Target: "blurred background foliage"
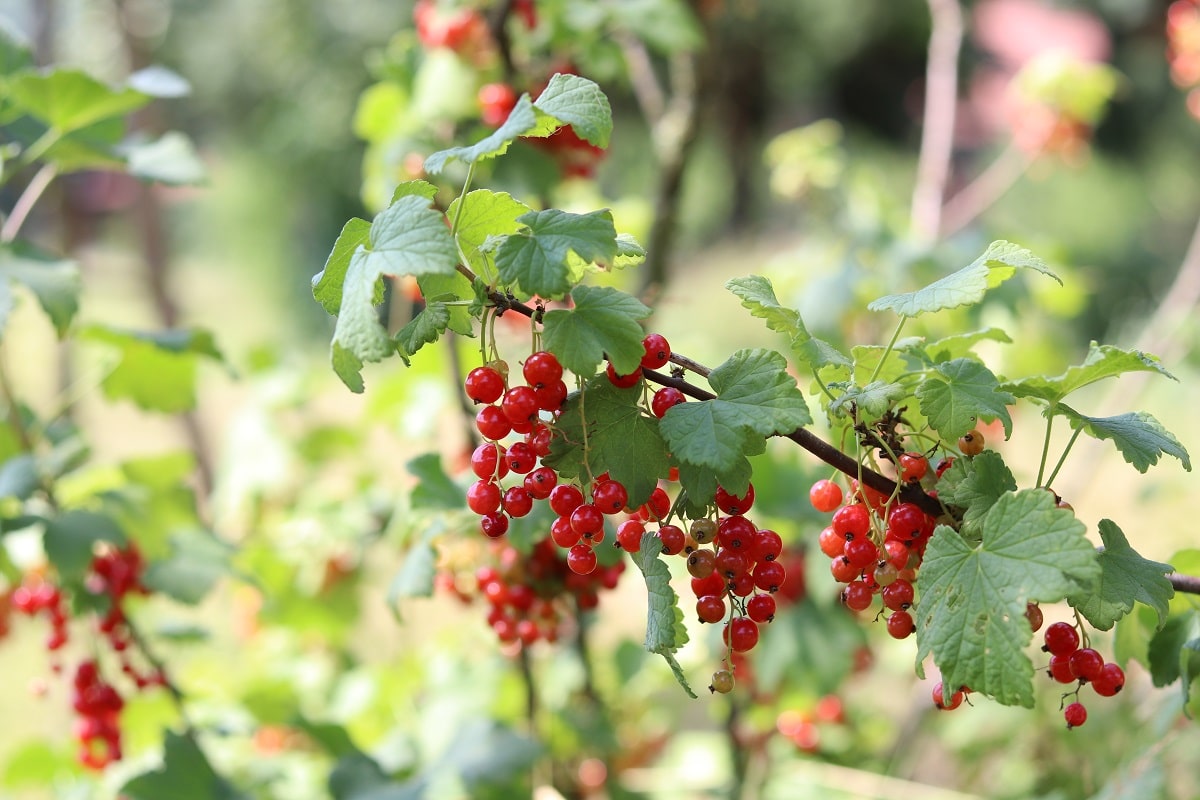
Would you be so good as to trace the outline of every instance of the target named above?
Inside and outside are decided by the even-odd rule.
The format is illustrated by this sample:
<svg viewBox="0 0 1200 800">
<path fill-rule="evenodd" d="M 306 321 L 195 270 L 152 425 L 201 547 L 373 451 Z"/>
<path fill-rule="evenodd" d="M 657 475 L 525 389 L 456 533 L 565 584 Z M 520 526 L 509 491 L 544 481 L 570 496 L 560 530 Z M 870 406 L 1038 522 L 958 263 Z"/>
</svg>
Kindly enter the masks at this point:
<svg viewBox="0 0 1200 800">
<path fill-rule="evenodd" d="M 1051 685 L 1034 714 L 986 704 L 951 715 L 930 714 L 927 685 L 911 678 L 911 644 L 865 633 L 836 608 L 825 569 L 809 569 L 809 596 L 764 636 L 755 702 L 688 702 L 639 646 L 643 586 L 627 578 L 587 625 L 589 644 L 517 657 L 496 647 L 479 611 L 442 599 L 408 598 L 404 556 L 436 525 L 462 524 L 413 487 L 437 485 L 440 471 L 403 468 L 422 451 L 440 448 L 445 469 L 457 477 L 466 450 L 454 381 L 474 348 L 464 343 L 460 362 L 423 352 L 411 367 L 369 370 L 365 397 L 346 394 L 325 365 L 331 321 L 311 299 L 310 284 L 346 218 L 374 214 L 425 154 L 484 132 L 475 95 L 480 83 L 511 78 L 521 91 L 568 64 L 605 87 L 616 117 L 613 145 L 592 178 L 561 179 L 549 155 L 522 144 L 481 181 L 548 204 L 613 207 L 620 228 L 654 241 L 657 200 L 674 154 L 630 54 L 640 53 L 665 82 L 679 58 L 697 49 L 695 139 L 682 162 L 676 238 L 665 248 L 654 323 L 680 351 L 714 364 L 742 345 L 779 345 L 719 287 L 731 276 L 766 273 L 817 333 L 842 342 L 880 336 L 864 302 L 890 291 L 907 290 L 972 259 L 994 238 L 1012 239 L 1050 260 L 1067 288 L 1014 281 L 977 310 L 948 315 L 912 332 L 941 333 L 968 323 L 1004 326 L 1022 346 L 994 352 L 998 373 L 1056 372 L 1079 359 L 1090 339 L 1131 346 L 1176 276 L 1200 209 L 1200 128 L 1167 70 L 1163 1 L 968 2 L 950 196 L 1000 158 L 1016 164 L 1010 189 L 935 246 L 913 237 L 909 221 L 920 126 L 930 13 L 919 0 L 728 0 L 687 4 L 653 0 L 538 0 L 539 26 L 513 32 L 517 71 L 491 58 L 421 50 L 410 2 L 343 0 L 0 0 L 0 15 L 32 41 L 39 63 L 77 65 L 115 82 L 146 63 L 165 64 L 192 83 L 189 98 L 157 102 L 139 121 L 149 130 L 184 129 L 195 141 L 209 175 L 201 187 L 157 189 L 151 211 L 130 179 L 89 171 L 58 181 L 26 228 L 34 239 L 81 262 L 86 287 L 83 317 L 151 327 L 193 324 L 212 329 L 231 370 L 202 366 L 198 420 L 189 428 L 83 393 L 74 414 L 91 432 L 99 471 L 184 447 L 198 467 L 199 518 L 236 546 L 229 578 L 194 611 L 151 599 L 141 611 L 164 642 L 212 763 L 254 797 L 354 797 L 384 770 L 437 797 L 528 796 L 535 784 L 571 785 L 580 797 L 716 797 L 738 776 L 766 797 L 1194 797 L 1196 732 L 1179 718 L 1178 691 L 1154 691 L 1143 673 L 1079 731 L 1063 732 Z M 0 733 L 0 794 L 106 798 L 130 776 L 155 765 L 163 725 L 178 726 L 178 712 L 161 693 L 138 696 L 125 714 L 131 759 L 95 783 L 71 764 L 68 712 L 34 630 L 16 630 L 0 647 L 8 691 L 0 695 L 0 719 L 24 721 Z M 1138 482 L 1111 454 L 1097 464 L 1081 457 L 1065 477 L 1081 519 L 1129 518 L 1143 554 L 1164 561 L 1188 544 L 1187 515 L 1196 485 L 1171 465 Z M 1068 106 L 1099 82 L 1099 95 L 1060 149 L 1021 155 L 1023 117 L 1009 84 L 1041 49 L 1063 41 L 1116 71 L 1072 77 Z M 96 372 L 92 353 L 57 349 L 45 322 L 23 309 L 7 335 L 13 372 L 33 404 L 49 408 Z M 756 478 L 763 515 L 798 545 L 823 525 L 796 493 L 822 473 L 788 447 L 771 447 Z M 1195 452 L 1196 327 L 1192 313 L 1169 329 L 1170 367 L 1184 382 L 1137 397 Z M 440 556 L 464 573 L 486 553 L 467 543 Z M 705 631 L 695 631 L 684 667 L 706 675 Z M 1016 439 L 1001 446 L 1011 463 L 1040 444 L 1018 424 Z M 541 729 L 540 745 L 488 720 Z M 171 515 L 189 502 L 164 491 L 158 502 Z M 402 321 L 404 297 L 395 286 L 389 314 Z M 1032 95 L 1054 84 L 1024 72 Z M 509 782 L 487 795 L 488 772 Z"/>
</svg>

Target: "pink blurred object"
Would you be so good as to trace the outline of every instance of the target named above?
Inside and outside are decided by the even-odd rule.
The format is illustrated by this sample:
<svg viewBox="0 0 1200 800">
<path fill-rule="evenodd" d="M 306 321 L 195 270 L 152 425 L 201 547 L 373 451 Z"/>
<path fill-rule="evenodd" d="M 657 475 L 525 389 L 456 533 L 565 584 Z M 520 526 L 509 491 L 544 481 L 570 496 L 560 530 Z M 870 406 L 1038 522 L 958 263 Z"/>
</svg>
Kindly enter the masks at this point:
<svg viewBox="0 0 1200 800">
<path fill-rule="evenodd" d="M 1107 28 L 1098 17 L 1088 11 L 1051 8 L 1037 0 L 982 0 L 974 10 L 972 31 L 976 44 L 993 55 L 1013 73 L 1032 59 L 1049 51 L 1061 51 L 1080 60 L 1096 62 L 1107 61 L 1111 53 L 1111 42 Z"/>
</svg>

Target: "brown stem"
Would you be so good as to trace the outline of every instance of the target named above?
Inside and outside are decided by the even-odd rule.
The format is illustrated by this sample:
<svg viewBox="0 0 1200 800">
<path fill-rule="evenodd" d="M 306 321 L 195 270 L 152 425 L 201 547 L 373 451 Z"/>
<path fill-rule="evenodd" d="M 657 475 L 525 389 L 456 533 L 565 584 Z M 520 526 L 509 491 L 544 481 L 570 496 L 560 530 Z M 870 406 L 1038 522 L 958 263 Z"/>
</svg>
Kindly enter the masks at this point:
<svg viewBox="0 0 1200 800">
<path fill-rule="evenodd" d="M 942 206 L 952 158 L 957 100 L 957 78 L 958 58 L 963 36 L 962 10 L 957 0 L 928 0 L 931 20 L 931 32 L 928 49 L 923 126 L 911 212 L 911 227 L 918 238 L 927 241 L 936 239 L 941 226 Z"/>
<path fill-rule="evenodd" d="M 510 39 L 507 30 L 507 21 L 511 13 L 513 5 L 513 0 L 499 0 L 491 10 L 487 17 L 487 24 L 491 35 L 496 44 L 503 69 L 506 82 L 511 85 L 517 72 L 512 56 Z"/>
</svg>

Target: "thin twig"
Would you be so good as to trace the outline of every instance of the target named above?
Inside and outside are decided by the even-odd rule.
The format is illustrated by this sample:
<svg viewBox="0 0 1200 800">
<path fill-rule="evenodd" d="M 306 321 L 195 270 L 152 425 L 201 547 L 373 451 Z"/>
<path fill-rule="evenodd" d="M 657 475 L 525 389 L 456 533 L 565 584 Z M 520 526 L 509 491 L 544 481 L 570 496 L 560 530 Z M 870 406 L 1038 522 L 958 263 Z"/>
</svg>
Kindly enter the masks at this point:
<svg viewBox="0 0 1200 800">
<path fill-rule="evenodd" d="M 942 210 L 941 225 L 939 232 L 940 238 L 948 238 L 968 225 L 1005 195 L 1028 170 L 1037 155 L 1027 153 L 1013 144 L 1009 144 L 993 162 L 970 183 L 948 200 Z"/>
<path fill-rule="evenodd" d="M 622 30 L 614 33 L 614 38 L 622 51 L 634 96 L 644 117 L 651 128 L 657 126 L 663 116 L 667 103 L 664 91 L 656 75 L 648 53 L 642 41 L 627 31 Z"/>
<path fill-rule="evenodd" d="M 47 163 L 42 166 L 29 182 L 15 204 L 11 212 L 0 229 L 0 241 L 6 243 L 13 242 L 34 206 L 46 189 L 57 175 L 57 166 Z"/>
<path fill-rule="evenodd" d="M 940 228 L 945 189 L 949 176 L 953 149 L 958 85 L 958 58 L 963 36 L 962 10 L 957 0 L 928 0 L 931 20 L 931 32 L 928 49 L 923 126 L 911 212 L 911 228 L 920 240 L 931 241 L 937 238 Z"/>
</svg>

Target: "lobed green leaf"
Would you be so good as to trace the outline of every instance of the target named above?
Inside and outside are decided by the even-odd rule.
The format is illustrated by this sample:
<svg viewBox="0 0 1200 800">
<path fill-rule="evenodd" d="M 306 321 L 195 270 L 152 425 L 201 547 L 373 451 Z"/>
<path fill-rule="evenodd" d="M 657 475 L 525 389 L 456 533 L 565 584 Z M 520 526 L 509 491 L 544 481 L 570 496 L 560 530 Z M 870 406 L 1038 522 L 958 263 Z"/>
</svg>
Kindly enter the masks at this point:
<svg viewBox="0 0 1200 800">
<path fill-rule="evenodd" d="M 528 95 L 523 93 L 503 124 L 489 135 L 473 145 L 456 147 L 436 152 L 427 157 L 424 163 L 424 168 L 427 173 L 434 175 L 440 174 L 451 160 L 459 160 L 469 164 L 502 155 L 516 138 L 527 135 L 538 129 L 540 120 L 539 115 Z"/>
<path fill-rule="evenodd" d="M 960 358 L 935 365 L 935 372 L 942 377 L 928 377 L 918 386 L 916 393 L 921 410 L 931 425 L 945 441 L 954 441 L 964 434 L 974 429 L 979 419 L 1001 419 L 1006 437 L 1011 434 L 1012 420 L 1006 406 L 1017 401 L 1013 395 L 1000 389 L 998 380 L 988 368 L 974 359 Z"/>
<path fill-rule="evenodd" d="M 1158 358 L 1138 350 L 1127 350 L 1108 345 L 1099 345 L 1093 341 L 1090 345 L 1088 354 L 1082 364 L 1069 367 L 1062 375 L 1051 378 L 1036 376 L 1004 384 L 1001 388 L 1019 397 L 1040 399 L 1052 403 L 1058 403 L 1074 391 L 1099 381 L 1126 373 L 1144 371 L 1156 372 L 1174 380 L 1174 376 L 1164 368 Z"/>
<path fill-rule="evenodd" d="M 9 101 L 14 107 L 63 134 L 78 130 L 107 119 L 123 116 L 149 103 L 151 99 L 149 95 L 129 87 L 113 88 L 80 69 L 60 67 L 19 73 L 7 82 Z"/>
<path fill-rule="evenodd" d="M 561 297 L 570 291 L 572 284 L 569 258 L 573 253 L 585 262 L 611 263 L 617 255 L 617 236 L 610 210 L 603 210 L 582 214 L 575 214 L 554 209 L 525 213 L 517 219 L 526 229 L 505 239 L 496 250 L 496 263 L 502 284 L 526 296 L 538 295 L 548 299 Z"/>
<path fill-rule="evenodd" d="M 80 331 L 79 339 L 100 343 L 116 349 L 119 355 L 116 365 L 103 379 L 102 388 L 109 399 L 128 399 L 143 409 L 176 414 L 196 407 L 196 370 L 202 358 L 220 362 L 225 361 L 209 331 L 198 329 L 180 329 L 151 333 L 125 330 L 99 325 L 91 325 Z"/>
<path fill-rule="evenodd" d="M 915 317 L 919 315 L 977 303 L 982 300 L 988 289 L 993 288 L 1014 275 L 1017 268 L 1031 269 L 1049 276 L 1062 283 L 1043 261 L 1027 250 L 1007 241 L 1000 240 L 992 243 L 982 255 L 969 265 L 914 292 L 886 296 L 873 301 L 867 307 L 873 311 L 891 310 L 904 317 Z"/>
<path fill-rule="evenodd" d="M 371 222 L 357 218 L 353 218 L 344 225 L 322 270 L 314 276 L 312 280 L 314 297 L 330 315 L 337 315 L 342 302 L 343 283 L 352 257 L 359 248 L 369 243 Z M 378 293 L 373 298 L 373 303 L 382 302 L 383 296 L 382 286 L 378 286 Z"/>
<path fill-rule="evenodd" d="M 1017 490 L 1016 480 L 998 452 L 988 449 L 976 456 L 956 458 L 954 462 L 938 481 L 938 497 L 942 502 L 964 509 L 963 522 L 966 530 L 976 528 L 987 512 L 1001 496 Z"/>
<path fill-rule="evenodd" d="M 126 535 L 119 524 L 111 516 L 86 510 L 71 510 L 50 519 L 46 523 L 43 538 L 43 545 L 47 558 L 64 580 L 71 581 L 82 580 L 90 565 L 94 554 L 94 546 L 101 541 L 121 546 L 126 543 Z"/>
<path fill-rule="evenodd" d="M 534 103 L 537 109 L 559 121 L 572 127 L 577 135 L 597 147 L 604 148 L 608 146 L 612 128 L 612 117 L 611 108 L 607 97 L 597 84 L 579 75 L 555 73 Z"/>
<path fill-rule="evenodd" d="M 167 796 L 177 800 L 243 800 L 247 797 L 216 773 L 193 737 L 168 731 L 164 741 L 164 753 L 162 766 L 132 778 L 121 787 L 120 794 L 130 800 L 161 800 Z"/>
<path fill-rule="evenodd" d="M 688 641 L 687 633 L 682 623 L 682 613 L 679 609 L 679 599 L 670 583 L 670 571 L 661 558 L 661 543 L 653 533 L 647 532 L 642 537 L 640 549 L 629 555 L 645 578 L 648 602 L 647 627 L 644 645 L 647 650 L 665 657 L 677 680 L 691 698 L 696 699 L 673 654 Z"/>
<path fill-rule="evenodd" d="M 488 258 L 484 251 L 486 242 L 491 238 L 514 234 L 521 230 L 522 224 L 518 220 L 530 211 L 529 207 L 506 194 L 484 190 L 476 190 L 467 194 L 465 198 L 456 198 L 447 210 L 447 218 L 457 221 L 456 234 L 457 240 L 468 265 L 476 274 L 488 274 Z M 459 214 L 460 201 L 463 209 Z"/>
<path fill-rule="evenodd" d="M 0 334 L 2 334 L 9 314 L 15 305 L 15 297 L 11 294 L 13 285 L 23 286 L 33 294 L 53 324 L 59 337 L 64 336 L 78 310 L 79 298 L 82 286 L 78 265 L 73 261 L 56 257 L 25 244 L 14 243 L 0 245 Z"/>
<path fill-rule="evenodd" d="M 543 342 L 545 348 L 555 353 L 564 367 L 578 375 L 593 375 L 606 356 L 620 374 L 627 374 L 638 368 L 645 351 L 641 343 L 645 333 L 637 321 L 650 315 L 650 309 L 632 296 L 611 287 L 595 287 L 580 285 L 571 290 L 573 309 L 553 309 L 544 315 Z"/>
<path fill-rule="evenodd" d="M 1098 630 L 1109 630 L 1120 619 L 1132 610 L 1136 601 L 1146 604 L 1157 612 L 1159 628 L 1165 623 L 1174 589 L 1165 575 L 1173 570 L 1171 565 L 1145 559 L 1132 548 L 1120 528 L 1110 520 L 1104 519 L 1098 524 L 1104 547 L 1097 558 L 1102 571 L 1096 584 L 1087 591 L 1073 593 L 1067 596 L 1067 601 L 1075 608 Z"/>
<path fill-rule="evenodd" d="M 1053 412 L 1067 417 L 1073 429 L 1081 429 L 1090 436 L 1099 440 L 1111 440 L 1128 463 L 1132 464 L 1139 472 L 1144 473 L 1152 466 L 1156 464 L 1164 453 L 1180 460 L 1186 471 L 1191 471 L 1191 464 L 1188 452 L 1173 434 L 1168 431 L 1155 417 L 1145 412 L 1132 412 L 1111 417 L 1091 417 L 1081 414 L 1068 406 L 1060 404 L 1053 407 Z"/>
<path fill-rule="evenodd" d="M 966 685 L 1007 705 L 1033 706 L 1033 665 L 1024 651 L 1033 634 L 1023 611 L 1029 601 L 1057 602 L 1070 593 L 1092 586 L 1101 574 L 1095 551 L 1084 535 L 1086 527 L 1069 511 L 1056 508 L 1051 493 L 1038 489 L 1003 494 L 987 512 L 981 523 L 982 541 L 972 546 L 950 527 L 939 526 L 929 544 L 922 566 L 922 592 L 916 611 L 918 653 L 916 658 L 918 674 L 923 674 L 922 661 L 931 654 L 947 687 Z"/>
<path fill-rule="evenodd" d="M 777 299 L 771 281 L 758 275 L 729 280 L 725 285 L 727 289 L 740 298 L 744 307 L 750 310 L 752 315 L 765 320 L 768 328 L 787 336 L 790 350 L 797 361 L 814 371 L 826 365 L 852 366 L 852 360 L 833 346 L 809 333 L 798 311 L 782 306 Z"/>
</svg>

